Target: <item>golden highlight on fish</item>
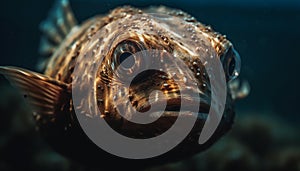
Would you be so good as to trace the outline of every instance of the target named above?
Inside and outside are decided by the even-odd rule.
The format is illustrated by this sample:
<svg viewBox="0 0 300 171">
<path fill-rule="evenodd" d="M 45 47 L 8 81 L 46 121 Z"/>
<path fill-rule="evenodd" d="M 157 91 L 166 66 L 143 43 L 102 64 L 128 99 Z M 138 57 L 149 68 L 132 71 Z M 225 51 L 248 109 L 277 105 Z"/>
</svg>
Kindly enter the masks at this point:
<svg viewBox="0 0 300 171">
<path fill-rule="evenodd" d="M 42 38 L 40 51 L 44 58 L 39 67 L 43 74 L 16 67 L 0 67 L 0 73 L 7 77 L 16 87 L 20 88 L 32 108 L 33 113 L 38 129 L 48 142 L 59 152 L 72 159 L 86 164 L 99 165 L 104 168 L 117 168 L 125 166 L 130 166 L 140 168 L 153 164 L 157 164 L 180 160 L 193 155 L 206 149 L 226 133 L 232 126 L 235 113 L 233 105 L 235 99 L 244 96 L 248 92 L 240 93 L 236 87 L 232 88 L 233 80 L 239 75 L 240 67 L 240 59 L 231 42 L 223 35 L 214 31 L 210 26 L 206 26 L 188 14 L 180 10 L 168 8 L 163 6 L 140 9 L 128 6 L 119 7 L 104 15 L 95 16 L 78 25 L 67 0 L 61 0 L 56 4 L 47 20 L 40 26 L 44 34 Z M 77 60 L 80 55 L 85 55 L 85 53 L 100 54 L 103 59 L 100 68 L 96 68 L 97 78 L 95 84 L 96 95 L 90 97 L 92 101 L 96 101 L 98 107 L 102 114 L 96 118 L 104 119 L 116 132 L 129 137 L 142 139 L 154 137 L 163 133 L 169 129 L 176 120 L 184 92 L 179 91 L 178 84 L 174 81 L 175 77 L 185 83 L 184 91 L 194 91 L 199 94 L 201 99 L 188 101 L 190 104 L 201 103 L 196 123 L 187 137 L 176 147 L 167 153 L 154 158 L 143 160 L 130 160 L 111 155 L 95 145 L 83 132 L 76 117 L 72 100 L 72 81 L 76 79 L 73 72 L 76 63 L 81 63 L 83 76 L 88 76 L 87 71 L 95 66 L 95 61 Z M 115 92 L 112 82 L 112 74 L 115 70 L 126 58 L 131 61 L 122 68 L 123 72 L 128 74 L 143 61 L 134 54 L 138 52 L 150 49 L 165 51 L 181 60 L 189 67 L 195 78 L 199 90 L 190 90 L 188 85 L 190 80 L 180 73 L 169 73 L 153 70 L 141 73 L 133 81 L 128 89 L 119 89 Z M 199 135 L 206 119 L 211 103 L 211 87 L 208 75 L 203 64 L 200 59 L 207 54 L 209 49 L 213 49 L 222 63 L 228 87 L 225 109 L 221 122 L 211 138 L 203 145 L 198 144 Z M 112 101 L 117 99 L 118 104 L 124 108 L 127 115 L 132 114 L 126 107 L 131 104 L 139 112 L 148 111 L 151 106 L 149 100 L 158 103 L 163 99 L 167 101 L 167 105 L 163 115 L 154 122 L 149 124 L 137 124 L 124 119 L 116 109 Z M 156 90 L 163 92 L 164 96 L 157 95 L 155 99 L 149 99 L 150 93 Z M 98 31 L 104 33 L 99 36 L 95 42 L 91 42 Z M 202 45 L 196 48 L 198 54 L 191 54 L 196 49 L 190 49 L 195 44 Z M 84 113 L 87 118 L 93 117 L 93 113 Z M 93 50 L 86 47 L 91 43 L 95 45 Z M 130 92 L 128 97 L 123 97 L 124 91 Z M 138 27 L 136 23 L 142 24 L 144 27 Z M 113 161 L 116 165 L 110 165 Z"/>
</svg>

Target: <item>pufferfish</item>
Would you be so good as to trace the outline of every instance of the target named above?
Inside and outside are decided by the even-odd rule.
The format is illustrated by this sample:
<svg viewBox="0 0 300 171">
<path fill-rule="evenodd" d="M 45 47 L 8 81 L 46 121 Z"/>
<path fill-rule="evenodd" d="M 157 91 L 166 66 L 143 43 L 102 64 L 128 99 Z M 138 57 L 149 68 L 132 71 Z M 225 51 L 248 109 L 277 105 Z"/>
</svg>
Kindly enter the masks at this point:
<svg viewBox="0 0 300 171">
<path fill-rule="evenodd" d="M 240 57 L 230 41 L 223 35 L 214 31 L 210 26 L 206 26 L 198 21 L 193 17 L 183 11 L 162 6 L 156 7 L 150 7 L 143 10 L 128 6 L 119 7 L 113 10 L 106 15 L 98 15 L 78 25 L 67 0 L 60 0 L 53 9 L 48 19 L 40 25 L 44 35 L 41 40 L 40 52 L 45 57 L 39 67 L 43 74 L 16 67 L 0 67 L 0 72 L 22 91 L 25 99 L 31 106 L 37 129 L 56 151 L 75 161 L 101 168 L 122 168 L 126 167 L 137 168 L 166 163 L 180 160 L 205 150 L 231 129 L 235 117 L 234 104 L 235 99 L 246 94 L 231 88 L 233 80 L 238 76 L 240 69 Z M 103 119 L 117 132 L 128 137 L 142 139 L 154 137 L 163 133 L 169 129 L 177 118 L 180 108 L 180 99 L 184 93 L 179 91 L 178 84 L 173 80 L 174 76 L 186 84 L 180 88 L 184 91 L 190 89 L 188 83 L 192 81 L 179 72 L 168 73 L 156 70 L 148 71 L 136 77 L 128 89 L 115 91 L 112 74 L 117 66 L 121 65 L 122 61 L 128 59 L 132 62 L 122 68 L 125 74 L 143 62 L 135 53 L 151 49 L 160 50 L 168 53 L 177 58 L 187 65 L 196 79 L 197 90 L 190 90 L 199 94 L 200 99 L 191 100 L 191 105 L 201 103 L 196 122 L 192 130 L 180 144 L 168 152 L 159 156 L 147 159 L 134 160 L 118 157 L 103 150 L 93 143 L 86 135 L 82 129 L 75 114 L 74 109 L 78 107 L 74 105 L 72 95 L 72 81 L 77 78 L 73 75 L 76 64 L 81 63 L 82 78 L 88 77 L 90 72 L 95 66 L 97 56 L 104 58 L 96 70 L 96 78 L 94 83 L 87 86 L 94 86 L 94 92 L 84 104 L 95 103 L 101 112 L 101 116 L 95 116 L 91 112 L 83 113 L 85 117 L 96 119 Z M 228 88 L 224 113 L 220 123 L 211 138 L 205 144 L 198 144 L 198 137 L 205 122 L 211 103 L 211 87 L 209 77 L 200 59 L 208 55 L 211 51 L 216 54 L 222 64 Z M 119 105 L 123 106 L 127 115 L 132 114 L 125 108 L 130 105 L 140 112 L 150 107 L 150 93 L 155 90 L 163 91 L 164 96 L 157 96 L 154 101 L 166 100 L 167 104 L 162 116 L 152 123 L 148 124 L 139 124 L 131 122 L 123 118 L 114 106 L 113 99 L 124 99 L 116 101 Z M 123 91 L 129 91 L 128 97 L 124 97 Z M 84 58 L 85 54 L 90 54 L 91 58 Z M 199 53 L 193 54 L 197 49 Z M 85 106 L 88 110 L 90 106 Z"/>
</svg>

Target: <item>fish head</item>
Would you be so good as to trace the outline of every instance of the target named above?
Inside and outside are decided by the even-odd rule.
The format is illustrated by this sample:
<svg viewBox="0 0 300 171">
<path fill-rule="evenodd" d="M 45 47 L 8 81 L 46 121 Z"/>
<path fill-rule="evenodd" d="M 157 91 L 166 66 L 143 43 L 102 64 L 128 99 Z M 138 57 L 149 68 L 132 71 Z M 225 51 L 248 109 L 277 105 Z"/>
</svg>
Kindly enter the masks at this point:
<svg viewBox="0 0 300 171">
<path fill-rule="evenodd" d="M 87 116 L 104 119 L 111 128 L 124 136 L 136 139 L 149 139 L 165 135 L 172 131 L 176 135 L 183 135 L 184 139 L 179 143 L 183 144 L 175 148 L 185 152 L 180 155 L 175 155 L 181 158 L 198 152 L 207 148 L 230 130 L 234 119 L 234 101 L 227 85 L 239 75 L 240 65 L 240 59 L 231 42 L 227 40 L 225 36 L 213 31 L 211 28 L 184 16 L 170 15 L 159 13 L 144 13 L 139 10 L 134 11 L 130 8 L 121 8 L 112 13 L 108 23 L 99 30 L 91 35 L 88 43 L 84 45 L 81 55 L 77 59 L 78 63 L 74 71 L 73 89 L 77 87 L 82 90 L 89 89 L 93 91 L 73 105 L 75 109 L 78 104 L 83 112 Z M 220 118 L 214 123 L 215 127 L 210 137 L 204 142 L 199 144 L 201 136 L 207 122 L 214 120 L 213 118 Z M 114 19 L 115 15 L 121 15 L 118 19 Z"/>
<path fill-rule="evenodd" d="M 231 98 L 230 91 L 227 91 L 227 84 L 238 76 L 240 68 L 240 61 L 238 53 L 235 51 L 231 43 L 223 36 L 207 27 L 195 22 L 191 23 L 180 17 L 154 13 L 143 13 L 134 15 L 127 13 L 125 17 L 109 24 L 102 29 L 97 38 L 103 47 L 102 52 L 95 55 L 103 57 L 97 72 L 97 103 L 102 116 L 112 128 L 124 135 L 135 138 L 150 138 L 164 133 L 173 125 L 179 115 L 186 117 L 196 117 L 196 123 L 193 129 L 193 136 L 199 136 L 202 128 L 207 118 L 209 111 L 212 106 L 212 94 L 211 77 L 206 66 L 210 59 L 214 58 L 220 61 L 225 86 L 226 96 L 226 101 L 222 119 L 220 125 L 227 129 L 218 129 L 225 133 L 231 126 L 234 117 L 233 102 Z M 148 118 L 142 122 L 141 117 Z M 105 33 L 105 37 L 101 36 Z"/>
</svg>

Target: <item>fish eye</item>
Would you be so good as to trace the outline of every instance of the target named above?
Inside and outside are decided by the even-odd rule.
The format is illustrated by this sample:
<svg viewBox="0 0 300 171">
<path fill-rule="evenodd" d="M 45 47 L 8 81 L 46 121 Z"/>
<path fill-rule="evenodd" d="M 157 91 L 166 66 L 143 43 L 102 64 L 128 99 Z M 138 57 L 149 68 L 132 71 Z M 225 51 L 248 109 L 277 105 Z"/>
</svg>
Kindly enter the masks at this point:
<svg viewBox="0 0 300 171">
<path fill-rule="evenodd" d="M 140 51 L 141 51 L 141 46 L 137 43 L 133 41 L 129 40 L 124 40 L 126 41 L 123 41 L 117 45 L 113 53 L 115 62 L 118 65 L 116 66 L 120 66 L 122 70 L 132 70 L 137 64 L 138 66 L 138 60 L 135 54 L 136 53 Z"/>
<path fill-rule="evenodd" d="M 225 71 L 227 80 L 229 81 L 234 79 L 237 78 L 240 72 L 240 67 L 241 63 L 239 54 L 231 47 L 227 52 L 223 60 L 223 64 L 224 70 Z"/>
</svg>

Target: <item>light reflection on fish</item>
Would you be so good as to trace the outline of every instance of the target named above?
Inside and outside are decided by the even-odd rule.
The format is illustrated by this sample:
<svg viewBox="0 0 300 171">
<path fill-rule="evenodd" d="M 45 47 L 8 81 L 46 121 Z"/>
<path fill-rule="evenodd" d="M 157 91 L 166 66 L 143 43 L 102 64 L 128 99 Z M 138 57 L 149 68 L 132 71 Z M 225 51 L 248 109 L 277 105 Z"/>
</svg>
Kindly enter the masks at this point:
<svg viewBox="0 0 300 171">
<path fill-rule="evenodd" d="M 38 129 L 57 151 L 75 160 L 88 164 L 98 165 L 101 160 L 101 167 L 115 168 L 134 165 L 138 168 L 148 165 L 162 163 L 179 160 L 197 153 L 207 148 L 228 131 L 232 126 L 235 112 L 233 107 L 234 99 L 247 94 L 247 87 L 243 93 L 239 92 L 237 86 L 228 86 L 229 89 L 225 109 L 222 120 L 218 128 L 209 141 L 201 146 L 197 141 L 210 107 L 210 83 L 204 67 L 200 61 L 201 55 L 205 56 L 206 51 L 200 51 L 197 57 L 190 54 L 189 49 L 192 43 L 200 44 L 199 48 L 205 49 L 208 45 L 213 48 L 222 62 L 228 85 L 238 76 L 240 68 L 240 61 L 238 53 L 234 50 L 233 45 L 222 35 L 214 31 L 209 27 L 198 22 L 195 18 L 180 10 L 171 9 L 166 7 L 152 7 L 142 10 L 126 6 L 114 9 L 107 16 L 96 16 L 78 25 L 67 1 L 63 0 L 58 2 L 51 15 L 41 26 L 42 30 L 45 34 L 42 39 L 40 51 L 44 56 L 48 56 L 40 66 L 40 69 L 44 70 L 44 75 L 15 67 L 0 67 L 0 72 L 4 75 L 15 85 L 20 88 L 33 108 L 33 115 L 36 121 Z M 112 98 L 122 98 L 122 91 L 128 90 L 122 90 L 112 95 L 111 74 L 122 61 L 130 57 L 133 63 L 142 62 L 133 55 L 141 50 L 154 49 L 163 50 L 181 59 L 189 66 L 197 79 L 197 83 L 201 99 L 190 103 L 201 103 L 196 124 L 191 132 L 181 144 L 166 154 L 155 158 L 139 161 L 120 158 L 109 154 L 100 149 L 88 139 L 81 129 L 74 112 L 74 107 L 72 103 L 71 84 L 74 78 L 73 72 L 77 57 L 86 53 L 82 50 L 90 43 L 92 37 L 102 28 L 106 34 L 100 36 L 96 43 L 105 49 L 107 53 L 100 52 L 104 59 L 98 70 L 98 81 L 95 85 L 97 89 L 96 94 L 98 107 L 102 113 L 101 118 L 106 120 L 113 129 L 126 136 L 137 138 L 150 138 L 161 134 L 170 128 L 176 119 L 180 108 L 180 93 L 177 85 L 169 74 L 157 71 L 150 71 L 135 79 L 133 85 L 129 91 L 129 97 L 124 97 L 139 111 L 147 110 L 149 106 L 149 94 L 154 90 L 162 90 L 167 96 L 159 97 L 154 100 L 158 102 L 164 98 L 168 101 L 163 117 L 148 125 L 134 124 L 123 119 L 112 104 Z M 179 23 L 175 20 L 169 19 L 162 24 L 157 21 L 165 21 L 162 17 L 167 16 L 181 19 Z M 93 61 L 78 61 L 88 64 L 84 67 L 89 68 L 93 66 Z M 145 24 L 145 28 L 139 28 L 133 23 L 140 22 Z M 189 82 L 179 73 L 172 73 L 184 81 Z M 133 65 L 128 65 L 123 71 L 130 70 Z M 126 106 L 125 101 L 119 101 L 120 105 Z M 110 165 L 111 162 L 121 163 L 114 166 Z M 127 36 L 117 36 L 123 32 Z M 126 23 L 119 21 L 126 18 Z M 182 88 L 188 89 L 188 86 Z"/>
</svg>

